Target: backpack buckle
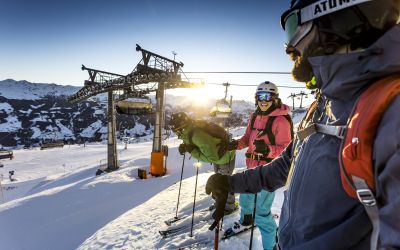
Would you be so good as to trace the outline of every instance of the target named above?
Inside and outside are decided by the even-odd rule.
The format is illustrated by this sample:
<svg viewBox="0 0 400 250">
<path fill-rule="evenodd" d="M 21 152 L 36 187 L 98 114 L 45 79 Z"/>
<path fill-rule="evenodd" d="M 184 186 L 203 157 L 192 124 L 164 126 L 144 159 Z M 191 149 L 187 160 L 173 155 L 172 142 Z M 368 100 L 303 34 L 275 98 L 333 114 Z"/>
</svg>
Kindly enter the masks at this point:
<svg viewBox="0 0 400 250">
<path fill-rule="evenodd" d="M 357 191 L 356 189 L 357 196 L 360 202 L 364 204 L 366 206 L 371 207 L 369 206 L 374 206 L 376 205 L 376 201 L 374 196 L 371 190 L 369 189 L 358 189 Z"/>
<path fill-rule="evenodd" d="M 344 139 L 345 137 L 345 136 L 347 130 L 347 126 L 337 126 L 337 132 L 336 136 L 341 139 Z"/>
<path fill-rule="evenodd" d="M 303 140 L 309 136 L 317 132 L 317 129 L 314 123 L 313 123 L 309 126 L 308 126 L 305 128 L 301 130 L 300 130 L 296 133 L 299 140 Z"/>
</svg>

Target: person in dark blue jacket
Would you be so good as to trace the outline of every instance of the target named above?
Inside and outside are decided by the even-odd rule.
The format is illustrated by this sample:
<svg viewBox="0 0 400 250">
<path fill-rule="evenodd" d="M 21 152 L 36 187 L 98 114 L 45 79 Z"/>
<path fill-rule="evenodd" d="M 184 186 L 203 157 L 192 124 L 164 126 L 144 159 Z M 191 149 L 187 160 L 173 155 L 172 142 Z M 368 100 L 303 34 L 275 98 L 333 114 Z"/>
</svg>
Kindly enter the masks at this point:
<svg viewBox="0 0 400 250">
<path fill-rule="evenodd" d="M 225 197 L 227 192 L 246 193 L 256 193 L 263 189 L 270 191 L 283 187 L 285 196 L 281 213 L 278 236 L 278 248 L 283 249 L 400 249 L 400 115 L 400 96 L 396 96 L 387 108 L 377 129 L 373 147 L 373 163 L 376 188 L 374 193 L 376 201 L 377 213 L 375 218 L 371 217 L 360 201 L 349 196 L 345 191 L 342 185 L 339 164 L 339 152 L 343 137 L 339 134 L 329 131 L 317 130 L 302 136 L 298 135 L 277 159 L 268 164 L 229 177 L 216 174 L 210 177 L 206 186 L 206 193 L 213 193 L 214 197 Z M 392 75 L 400 78 L 400 27 L 399 22 L 400 0 L 355 0 L 349 1 L 329 0 L 292 0 L 290 9 L 282 15 L 281 21 L 288 38 L 286 51 L 294 62 L 293 75 L 297 81 L 306 82 L 308 87 L 316 88 L 319 92 L 314 112 L 301 125 L 307 127 L 315 124 L 329 128 L 338 128 L 346 125 L 353 106 L 364 89 L 376 81 Z M 222 216 L 221 211 L 215 211 L 214 220 L 219 220 Z M 377 227 L 372 225 L 378 219 Z"/>
</svg>

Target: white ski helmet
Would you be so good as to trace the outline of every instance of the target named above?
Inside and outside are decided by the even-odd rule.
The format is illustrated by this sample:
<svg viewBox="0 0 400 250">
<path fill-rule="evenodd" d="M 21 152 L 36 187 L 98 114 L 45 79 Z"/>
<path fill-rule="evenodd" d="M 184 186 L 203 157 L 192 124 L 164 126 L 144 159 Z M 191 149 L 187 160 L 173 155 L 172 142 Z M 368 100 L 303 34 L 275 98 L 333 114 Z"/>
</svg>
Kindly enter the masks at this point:
<svg viewBox="0 0 400 250">
<path fill-rule="evenodd" d="M 278 96 L 279 94 L 277 86 L 274 83 L 267 81 L 264 82 L 258 85 L 256 92 L 256 95 L 259 92 L 271 92 L 277 95 Z"/>
</svg>

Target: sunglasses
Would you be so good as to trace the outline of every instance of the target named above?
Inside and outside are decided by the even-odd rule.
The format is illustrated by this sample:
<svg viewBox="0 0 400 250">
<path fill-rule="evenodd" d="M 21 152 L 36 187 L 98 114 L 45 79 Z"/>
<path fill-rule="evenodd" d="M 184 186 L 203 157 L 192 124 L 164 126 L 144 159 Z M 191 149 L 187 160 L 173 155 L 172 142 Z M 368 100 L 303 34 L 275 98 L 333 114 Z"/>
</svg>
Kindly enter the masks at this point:
<svg viewBox="0 0 400 250">
<path fill-rule="evenodd" d="M 276 98 L 276 94 L 272 92 L 271 92 L 261 91 L 263 92 L 258 92 L 256 93 L 256 97 L 257 101 L 269 101 L 267 102 L 274 100 Z"/>
</svg>

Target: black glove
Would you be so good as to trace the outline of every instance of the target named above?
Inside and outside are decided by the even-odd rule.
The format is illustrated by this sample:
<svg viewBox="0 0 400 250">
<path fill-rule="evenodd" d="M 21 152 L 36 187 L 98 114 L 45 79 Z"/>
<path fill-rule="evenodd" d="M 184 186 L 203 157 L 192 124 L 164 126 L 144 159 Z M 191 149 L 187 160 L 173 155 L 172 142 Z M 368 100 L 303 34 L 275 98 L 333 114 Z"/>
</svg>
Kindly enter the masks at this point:
<svg viewBox="0 0 400 250">
<path fill-rule="evenodd" d="M 186 144 L 183 143 L 179 145 L 178 150 L 181 155 L 184 155 L 186 151 Z"/>
<path fill-rule="evenodd" d="M 225 209 L 226 201 L 227 203 L 228 194 L 230 191 L 230 187 L 228 178 L 230 178 L 226 175 L 222 175 L 218 173 L 213 175 L 207 180 L 206 189 L 206 194 L 210 195 L 212 193 L 212 197 L 215 201 L 215 205 L 216 209 L 212 215 L 214 221 L 210 227 L 209 226 L 209 230 L 213 230 L 216 226 L 219 221 L 223 218 Z"/>
<path fill-rule="evenodd" d="M 187 152 L 191 153 L 193 150 L 194 149 L 197 147 L 193 145 L 188 145 L 183 143 L 179 145 L 178 150 L 181 155 L 185 154 L 185 152 Z"/>
<path fill-rule="evenodd" d="M 238 140 L 233 140 L 229 142 L 228 143 L 226 149 L 229 151 L 236 150 L 238 146 Z"/>
<path fill-rule="evenodd" d="M 255 148 L 254 152 L 258 154 L 262 154 L 263 156 L 267 156 L 269 154 L 270 150 L 268 146 L 263 139 L 257 139 L 253 141 Z"/>
</svg>

